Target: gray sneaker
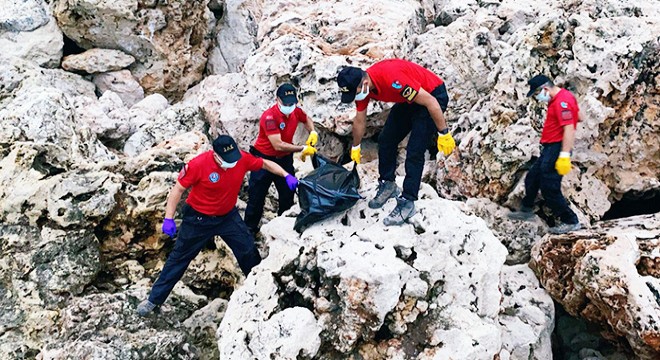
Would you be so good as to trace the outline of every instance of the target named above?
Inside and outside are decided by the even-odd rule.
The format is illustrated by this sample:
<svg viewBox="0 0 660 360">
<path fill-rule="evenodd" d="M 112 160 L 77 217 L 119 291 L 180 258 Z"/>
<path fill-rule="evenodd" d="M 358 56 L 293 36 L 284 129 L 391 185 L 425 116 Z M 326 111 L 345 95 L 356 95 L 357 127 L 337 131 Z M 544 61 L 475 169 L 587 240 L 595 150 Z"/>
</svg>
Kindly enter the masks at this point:
<svg viewBox="0 0 660 360">
<path fill-rule="evenodd" d="M 373 209 L 381 208 L 387 201 L 389 199 L 398 196 L 400 192 L 395 182 L 391 181 L 380 181 L 376 196 L 371 200 L 369 201 L 368 206 Z"/>
<path fill-rule="evenodd" d="M 416 213 L 414 202 L 405 198 L 401 197 L 397 197 L 397 205 L 389 215 L 383 221 L 386 226 L 401 225 L 405 222 Z"/>
<path fill-rule="evenodd" d="M 563 223 L 560 222 L 559 224 L 553 227 L 549 228 L 548 232 L 552 234 L 563 234 L 574 231 L 580 230 L 582 227 L 580 223 L 573 224 L 569 224 Z"/>
<path fill-rule="evenodd" d="M 535 215 L 532 208 L 522 206 L 520 210 L 518 211 L 510 212 L 507 214 L 508 218 L 515 220 L 527 221 L 531 221 L 533 219 Z"/>
<path fill-rule="evenodd" d="M 146 316 L 152 312 L 157 305 L 156 305 L 152 303 L 148 300 L 143 300 L 137 307 L 137 311 L 140 316 Z"/>
</svg>

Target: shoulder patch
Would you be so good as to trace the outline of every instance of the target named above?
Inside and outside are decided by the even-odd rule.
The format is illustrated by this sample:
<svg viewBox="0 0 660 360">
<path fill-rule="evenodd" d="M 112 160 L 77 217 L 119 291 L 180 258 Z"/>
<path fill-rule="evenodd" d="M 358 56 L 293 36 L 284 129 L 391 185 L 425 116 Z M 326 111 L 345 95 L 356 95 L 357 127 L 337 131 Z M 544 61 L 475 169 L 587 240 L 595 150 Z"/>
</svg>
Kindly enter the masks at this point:
<svg viewBox="0 0 660 360">
<path fill-rule="evenodd" d="M 562 120 L 572 120 L 573 118 L 572 112 L 569 110 L 564 110 L 561 112 L 561 116 Z"/>
<path fill-rule="evenodd" d="M 406 99 L 407 101 L 412 102 L 416 96 L 418 92 L 410 86 L 406 85 L 400 93 L 402 97 Z"/>
<path fill-rule="evenodd" d="M 277 122 L 273 119 L 271 118 L 272 119 L 267 119 L 265 122 L 265 127 L 267 131 L 271 131 L 279 129 L 278 128 Z"/>
<path fill-rule="evenodd" d="M 188 166 L 187 164 L 183 166 L 179 173 L 178 178 L 179 179 L 183 179 L 186 175 L 188 171 Z"/>
<path fill-rule="evenodd" d="M 397 90 L 402 88 L 402 86 L 399 82 L 398 80 L 397 80 L 393 82 L 391 86 L 395 89 L 397 89 Z"/>
<path fill-rule="evenodd" d="M 560 105 L 562 108 L 566 109 L 568 108 L 568 104 L 565 102 L 561 102 Z"/>
</svg>

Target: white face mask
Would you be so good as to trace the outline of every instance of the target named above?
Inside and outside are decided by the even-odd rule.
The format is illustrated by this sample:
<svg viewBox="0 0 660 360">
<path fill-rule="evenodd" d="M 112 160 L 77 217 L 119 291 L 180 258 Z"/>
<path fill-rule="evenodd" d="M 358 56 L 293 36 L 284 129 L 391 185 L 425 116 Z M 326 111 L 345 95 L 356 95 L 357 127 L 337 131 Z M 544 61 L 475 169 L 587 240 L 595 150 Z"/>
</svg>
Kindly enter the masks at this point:
<svg viewBox="0 0 660 360">
<path fill-rule="evenodd" d="M 355 101 L 361 101 L 365 99 L 368 96 L 369 92 L 369 87 L 367 83 L 366 87 L 366 91 L 364 92 L 357 93 L 355 97 Z M 361 90 L 361 91 L 365 89 L 364 83 L 361 89 Z"/>
<path fill-rule="evenodd" d="M 294 104 L 290 106 L 285 106 L 281 104 L 278 103 L 279 108 L 280 110 L 284 115 L 288 115 L 292 113 L 295 109 L 296 108 L 296 104 Z"/>
<path fill-rule="evenodd" d="M 229 163 L 230 162 L 225 162 L 225 161 L 221 159 L 221 167 L 227 169 L 235 167 L 238 161 L 233 162 Z"/>
<path fill-rule="evenodd" d="M 536 99 L 540 102 L 548 103 L 551 99 L 551 98 L 548 91 L 544 89 L 540 93 L 536 95 Z"/>
</svg>

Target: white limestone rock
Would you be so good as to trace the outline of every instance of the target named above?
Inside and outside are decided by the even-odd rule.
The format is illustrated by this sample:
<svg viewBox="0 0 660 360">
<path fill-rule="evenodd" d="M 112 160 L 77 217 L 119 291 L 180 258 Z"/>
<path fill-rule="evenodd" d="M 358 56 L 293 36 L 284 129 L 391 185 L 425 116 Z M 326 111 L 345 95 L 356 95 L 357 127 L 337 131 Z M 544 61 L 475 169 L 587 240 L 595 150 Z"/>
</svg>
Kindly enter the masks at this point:
<svg viewBox="0 0 660 360">
<path fill-rule="evenodd" d="M 119 50 L 94 48 L 79 54 L 67 55 L 62 62 L 62 68 L 69 71 L 81 71 L 90 74 L 110 72 L 121 70 L 129 66 L 135 62 L 135 58 Z"/>
<path fill-rule="evenodd" d="M 119 95 L 125 105 L 130 108 L 135 104 L 144 99 L 144 90 L 128 70 L 118 70 L 94 75 L 93 81 L 100 93 L 102 94 L 109 90 Z"/>
<path fill-rule="evenodd" d="M 205 118 L 199 108 L 178 104 L 168 108 L 156 116 L 151 122 L 147 122 L 128 138 L 123 149 L 125 155 L 130 156 L 135 156 L 164 141 L 172 139 L 178 135 L 185 132 L 196 131 L 201 134 L 205 133 Z M 197 138 L 191 141 L 197 141 L 200 139 Z"/>
<path fill-rule="evenodd" d="M 299 309 L 313 316 L 320 329 L 321 350 L 333 352 L 337 356 L 348 357 L 358 352 L 367 358 L 378 358 L 378 354 L 396 354 L 395 358 L 406 358 L 419 349 L 425 349 L 417 358 L 460 358 L 491 359 L 505 349 L 515 352 L 516 344 L 503 345 L 503 331 L 498 321 L 501 295 L 498 286 L 506 251 L 487 228 L 483 220 L 463 213 L 451 202 L 439 198 L 427 185 L 422 185 L 421 199 L 416 202 L 419 213 L 411 219 L 411 223 L 400 227 L 384 227 L 382 220 L 395 204 L 392 200 L 380 210 L 369 209 L 363 200 L 344 214 L 339 214 L 312 226 L 299 235 L 292 230 L 296 210 L 274 219 L 262 228 L 269 254 L 232 296 L 218 333 L 221 358 L 245 358 L 270 345 L 261 342 L 260 330 L 275 317 L 290 309 Z M 514 328 L 507 330 L 513 333 L 524 331 L 529 338 L 547 335 L 547 323 L 538 319 L 539 325 L 525 330 Z M 374 196 L 375 182 L 363 183 L 362 195 Z M 315 343 L 317 335 L 310 331 L 296 344 Z M 318 351 L 308 356 L 321 357 L 328 353 Z M 280 353 L 275 353 L 274 357 L 293 358 Z M 300 324 L 295 331 L 307 327 Z"/>
<path fill-rule="evenodd" d="M 516 221 L 508 218 L 507 214 L 510 210 L 502 207 L 487 199 L 477 199 L 471 198 L 466 201 L 465 206 L 465 211 L 480 217 L 485 220 L 489 227 L 502 243 L 506 246 L 508 253 L 506 263 L 511 265 L 527 263 L 530 258 L 530 251 L 533 245 L 543 237 L 547 232 L 548 226 L 536 215 L 532 221 Z"/>
<path fill-rule="evenodd" d="M 100 48 L 121 50 L 137 59 L 130 70 L 147 94 L 160 93 L 170 99 L 179 99 L 186 89 L 201 80 L 207 58 L 207 51 L 215 21 L 205 1 L 172 0 L 168 1 L 147 1 L 115 0 L 111 1 L 55 0 L 51 5 L 62 31 L 79 46 L 85 49 Z"/>
<path fill-rule="evenodd" d="M 21 58 L 41 66 L 52 68 L 59 66 L 63 48 L 63 36 L 46 2 L 42 0 L 10 0 L 3 3 L 2 14 L 0 14 L 0 57 L 10 58 L 15 57 Z"/>
<path fill-rule="evenodd" d="M 530 265 L 552 297 L 564 307 L 569 314 L 581 317 L 602 326 L 608 338 L 628 343 L 639 359 L 656 359 L 660 354 L 660 349 L 658 324 L 660 320 L 660 268 L 657 263 L 660 256 L 660 215 L 654 214 L 604 222 L 591 229 L 563 235 L 547 236 L 533 247 Z"/>
<path fill-rule="evenodd" d="M 535 360 L 553 359 L 553 355 L 551 343 L 551 335 L 554 329 L 555 317 L 554 305 L 551 297 L 540 285 L 532 270 L 526 265 L 505 266 L 502 271 L 500 285 L 503 296 L 499 321 L 503 331 L 502 340 L 504 349 L 500 355 L 502 359 Z M 508 357 L 504 356 L 505 351 Z"/>
</svg>

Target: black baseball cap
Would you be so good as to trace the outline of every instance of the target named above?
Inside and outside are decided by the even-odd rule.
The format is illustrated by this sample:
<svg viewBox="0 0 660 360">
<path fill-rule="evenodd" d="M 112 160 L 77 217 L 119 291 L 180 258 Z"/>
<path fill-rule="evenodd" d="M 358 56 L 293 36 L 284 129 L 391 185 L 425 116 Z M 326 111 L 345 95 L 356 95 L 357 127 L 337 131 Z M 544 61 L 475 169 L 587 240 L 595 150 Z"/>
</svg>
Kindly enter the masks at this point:
<svg viewBox="0 0 660 360">
<path fill-rule="evenodd" d="M 232 163 L 238 161 L 242 156 L 238 147 L 236 143 L 232 137 L 227 135 L 220 135 L 214 140 L 213 144 L 213 148 L 214 152 L 220 156 L 225 162 Z"/>
<path fill-rule="evenodd" d="M 540 74 L 535 76 L 527 82 L 530 85 L 530 89 L 528 93 L 527 92 L 527 97 L 531 97 L 538 88 L 551 81 L 550 80 L 550 79 L 544 75 Z"/>
<path fill-rule="evenodd" d="M 363 76 L 363 72 L 360 68 L 354 67 L 344 67 L 339 73 L 337 78 L 337 82 L 340 89 L 341 95 L 341 103 L 349 103 L 354 101 L 358 87 L 362 81 Z"/>
<path fill-rule="evenodd" d="M 292 84 L 288 83 L 284 83 L 277 88 L 276 94 L 279 99 L 285 104 L 294 104 L 298 103 L 297 93 L 295 88 Z"/>
</svg>

